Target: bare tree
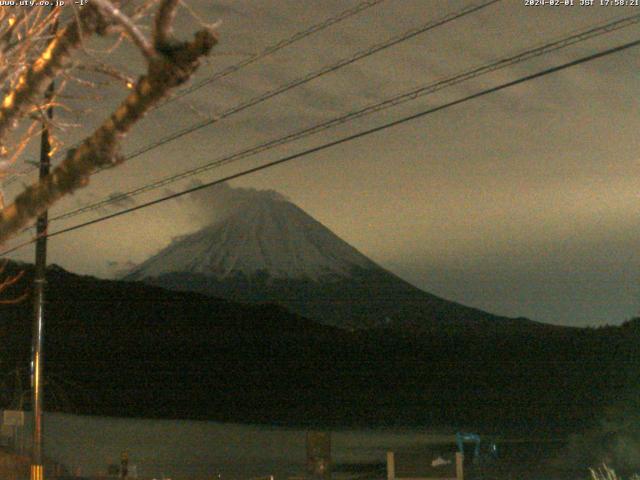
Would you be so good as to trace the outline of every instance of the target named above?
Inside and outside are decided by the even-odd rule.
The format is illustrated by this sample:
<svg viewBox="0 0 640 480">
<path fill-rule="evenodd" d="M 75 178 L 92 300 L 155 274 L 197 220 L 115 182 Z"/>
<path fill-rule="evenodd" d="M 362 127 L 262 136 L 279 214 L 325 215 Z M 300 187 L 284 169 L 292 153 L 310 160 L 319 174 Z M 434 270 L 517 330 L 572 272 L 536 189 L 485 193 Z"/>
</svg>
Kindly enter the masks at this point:
<svg viewBox="0 0 640 480">
<path fill-rule="evenodd" d="M 0 277 L 2 277 L 2 280 L 0 280 L 0 305 L 5 304 L 13 304 L 18 303 L 22 301 L 28 296 L 28 292 L 25 292 L 18 296 L 13 297 L 8 299 L 2 297 L 2 293 L 9 289 L 14 285 L 22 278 L 24 274 L 24 270 L 22 270 L 17 273 L 6 276 L 4 274 L 8 261 L 6 260 L 0 263 Z"/>
<path fill-rule="evenodd" d="M 129 91 L 118 107 L 74 149 L 70 149 L 60 164 L 45 178 L 27 187 L 0 211 L 0 244 L 19 232 L 35 218 L 63 197 L 87 185 L 91 174 L 98 169 L 119 164 L 124 160 L 119 147 L 123 138 L 146 113 L 173 89 L 186 81 L 194 74 L 202 58 L 208 55 L 218 39 L 210 27 L 197 31 L 191 40 L 181 41 L 173 36 L 172 29 L 179 0 L 154 0 L 145 2 L 130 13 L 125 12 L 124 1 L 108 0 L 90 0 L 85 6 L 77 8 L 68 20 L 52 35 L 49 26 L 54 22 L 61 22 L 63 6 L 52 9 L 16 7 L 0 9 L 0 81 L 3 97 L 0 107 L 0 170 L 5 169 L 19 157 L 29 140 L 38 134 L 47 121 L 45 113 L 48 107 L 55 104 L 62 88 L 47 97 L 43 94 L 54 79 L 63 79 L 73 65 L 73 60 L 89 37 L 116 35 L 125 37 L 135 44 L 145 59 L 146 71 L 135 80 L 130 80 L 116 70 L 104 65 L 99 67 L 104 73 L 126 80 Z M 155 8 L 149 37 L 136 23 L 141 11 Z M 11 139 L 17 132 L 19 138 Z"/>
</svg>

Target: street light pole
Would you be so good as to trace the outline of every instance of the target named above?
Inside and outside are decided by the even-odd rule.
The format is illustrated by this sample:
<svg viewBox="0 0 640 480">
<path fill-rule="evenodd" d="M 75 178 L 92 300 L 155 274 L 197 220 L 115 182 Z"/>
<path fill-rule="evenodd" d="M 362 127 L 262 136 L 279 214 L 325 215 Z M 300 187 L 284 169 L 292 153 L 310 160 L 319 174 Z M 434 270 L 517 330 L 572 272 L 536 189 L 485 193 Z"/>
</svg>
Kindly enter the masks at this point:
<svg viewBox="0 0 640 480">
<path fill-rule="evenodd" d="M 45 289 L 46 281 L 46 264 L 47 244 L 48 212 L 44 211 L 37 219 L 37 236 L 35 254 L 34 290 L 34 311 L 32 341 L 31 378 L 32 408 L 33 414 L 33 439 L 30 475 L 30 480 L 44 480 L 42 407 L 43 403 L 43 357 Z M 39 176 L 40 180 L 49 175 L 50 171 L 51 146 L 50 123 L 44 120 L 42 129 L 40 149 Z M 55 86 L 53 80 L 45 92 L 45 100 L 47 104 L 46 116 L 50 121 L 53 117 L 53 107 L 51 103 L 53 98 Z M 51 30 L 54 34 L 58 23 L 54 20 Z"/>
<path fill-rule="evenodd" d="M 37 219 L 37 233 L 34 280 L 34 316 L 32 338 L 31 381 L 33 417 L 33 440 L 31 474 L 31 480 L 44 480 L 42 454 L 42 400 L 43 392 L 42 383 L 43 357 L 45 289 L 46 279 L 46 267 L 48 212 L 44 211 Z M 47 125 L 42 131 L 39 179 L 49 174 L 51 145 Z M 52 118 L 52 110 L 50 107 L 47 112 L 47 117 Z"/>
</svg>

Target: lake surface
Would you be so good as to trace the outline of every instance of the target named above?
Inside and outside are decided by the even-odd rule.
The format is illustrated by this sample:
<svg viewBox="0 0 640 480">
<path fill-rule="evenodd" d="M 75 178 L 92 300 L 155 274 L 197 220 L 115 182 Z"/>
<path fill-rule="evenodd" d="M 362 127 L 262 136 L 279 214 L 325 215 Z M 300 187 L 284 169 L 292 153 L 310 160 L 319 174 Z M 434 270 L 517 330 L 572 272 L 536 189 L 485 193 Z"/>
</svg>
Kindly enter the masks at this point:
<svg viewBox="0 0 640 480">
<path fill-rule="evenodd" d="M 120 456 L 125 450 L 128 454 L 130 468 L 141 478 L 202 479 L 248 478 L 271 475 L 300 475 L 305 472 L 306 449 L 306 430 L 302 429 L 196 421 L 132 419 L 80 416 L 46 412 L 44 419 L 45 454 L 73 470 L 79 469 L 83 476 L 106 474 L 108 464 L 120 464 Z M 421 445 L 452 440 L 451 432 L 438 432 L 416 429 L 406 430 L 346 429 L 332 431 L 332 456 L 334 464 L 383 463 L 389 450 L 400 451 L 417 448 Z"/>
</svg>

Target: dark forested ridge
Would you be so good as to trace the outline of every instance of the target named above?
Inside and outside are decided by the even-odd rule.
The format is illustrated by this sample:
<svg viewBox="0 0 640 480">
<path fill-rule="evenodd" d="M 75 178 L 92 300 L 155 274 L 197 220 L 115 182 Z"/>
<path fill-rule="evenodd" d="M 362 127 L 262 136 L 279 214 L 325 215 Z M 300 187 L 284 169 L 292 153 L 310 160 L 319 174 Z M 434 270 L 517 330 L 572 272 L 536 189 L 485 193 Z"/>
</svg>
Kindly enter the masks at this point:
<svg viewBox="0 0 640 480">
<path fill-rule="evenodd" d="M 640 364 L 638 351 L 639 325 L 636 320 L 619 327 L 586 330 L 533 325 L 505 335 L 498 329 L 449 329 L 375 328 L 350 332 L 310 321 L 273 305 L 245 305 L 193 293 L 170 291 L 136 282 L 110 281 L 72 274 L 54 266 L 48 272 L 45 373 L 47 381 L 46 409 L 106 415 L 209 419 L 247 422 L 336 425 L 424 425 L 475 426 L 484 430 L 565 431 L 579 429 L 594 419 L 594 414 L 624 392 Z M 19 368 L 26 383 L 29 358 L 32 305 L 30 299 L 17 305 L 0 305 L 1 361 L 6 385 L 4 403 L 8 406 L 19 394 L 13 372 Z M 25 269 L 25 279 L 4 294 L 9 297 L 27 289 L 32 267 L 10 263 L 8 272 Z"/>
</svg>

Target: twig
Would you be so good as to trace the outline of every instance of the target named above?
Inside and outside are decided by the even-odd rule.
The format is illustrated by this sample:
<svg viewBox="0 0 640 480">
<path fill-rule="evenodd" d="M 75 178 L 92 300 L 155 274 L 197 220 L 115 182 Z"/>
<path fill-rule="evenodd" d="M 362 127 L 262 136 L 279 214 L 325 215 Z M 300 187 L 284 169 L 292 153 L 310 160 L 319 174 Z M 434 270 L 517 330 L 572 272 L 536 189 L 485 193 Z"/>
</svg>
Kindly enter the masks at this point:
<svg viewBox="0 0 640 480">
<path fill-rule="evenodd" d="M 117 80 L 126 85 L 128 89 L 134 82 L 133 78 L 121 72 L 114 67 L 103 62 L 98 62 L 92 65 L 87 65 L 79 64 L 75 67 L 79 70 L 87 71 L 91 71 L 105 75 Z"/>
<path fill-rule="evenodd" d="M 9 277 L 5 278 L 0 284 L 0 292 L 5 290 L 20 280 L 23 276 L 25 272 L 24 269 L 18 273 Z M 0 304 L 14 304 L 19 303 L 25 299 L 28 295 L 28 292 L 24 292 L 23 294 L 18 297 L 13 298 L 9 299 L 0 299 Z"/>
<path fill-rule="evenodd" d="M 149 61 L 156 57 L 156 52 L 153 46 L 142 33 L 139 29 L 121 10 L 116 7 L 108 0 L 91 0 L 103 14 L 110 18 L 122 27 L 126 33 L 142 52 Z"/>
<path fill-rule="evenodd" d="M 45 90 L 53 78 L 64 68 L 64 64 L 69 58 L 72 50 L 78 47 L 81 41 L 81 27 L 86 32 L 93 32 L 101 28 L 101 17 L 94 8 L 84 7 L 79 16 L 79 22 L 72 22 L 59 32 L 49 43 L 47 47 L 37 60 L 19 78 L 15 86 L 4 98 L 0 107 L 0 141 L 15 126 L 16 122 Z"/>
<path fill-rule="evenodd" d="M 147 112 L 174 88 L 188 80 L 196 70 L 202 57 L 207 55 L 217 42 L 217 38 L 211 30 L 203 30 L 196 33 L 194 40 L 189 42 L 175 42 L 164 46 L 158 56 L 149 61 L 147 73 L 138 80 L 133 90 L 124 100 L 115 112 L 77 148 L 68 152 L 66 158 L 52 173 L 41 181 L 33 184 L 16 197 L 14 203 L 6 207 L 0 214 L 0 244 L 17 233 L 31 220 L 43 212 L 61 198 L 88 184 L 90 174 L 97 169 L 122 163 L 123 159 L 117 152 L 119 141 Z"/>
</svg>

